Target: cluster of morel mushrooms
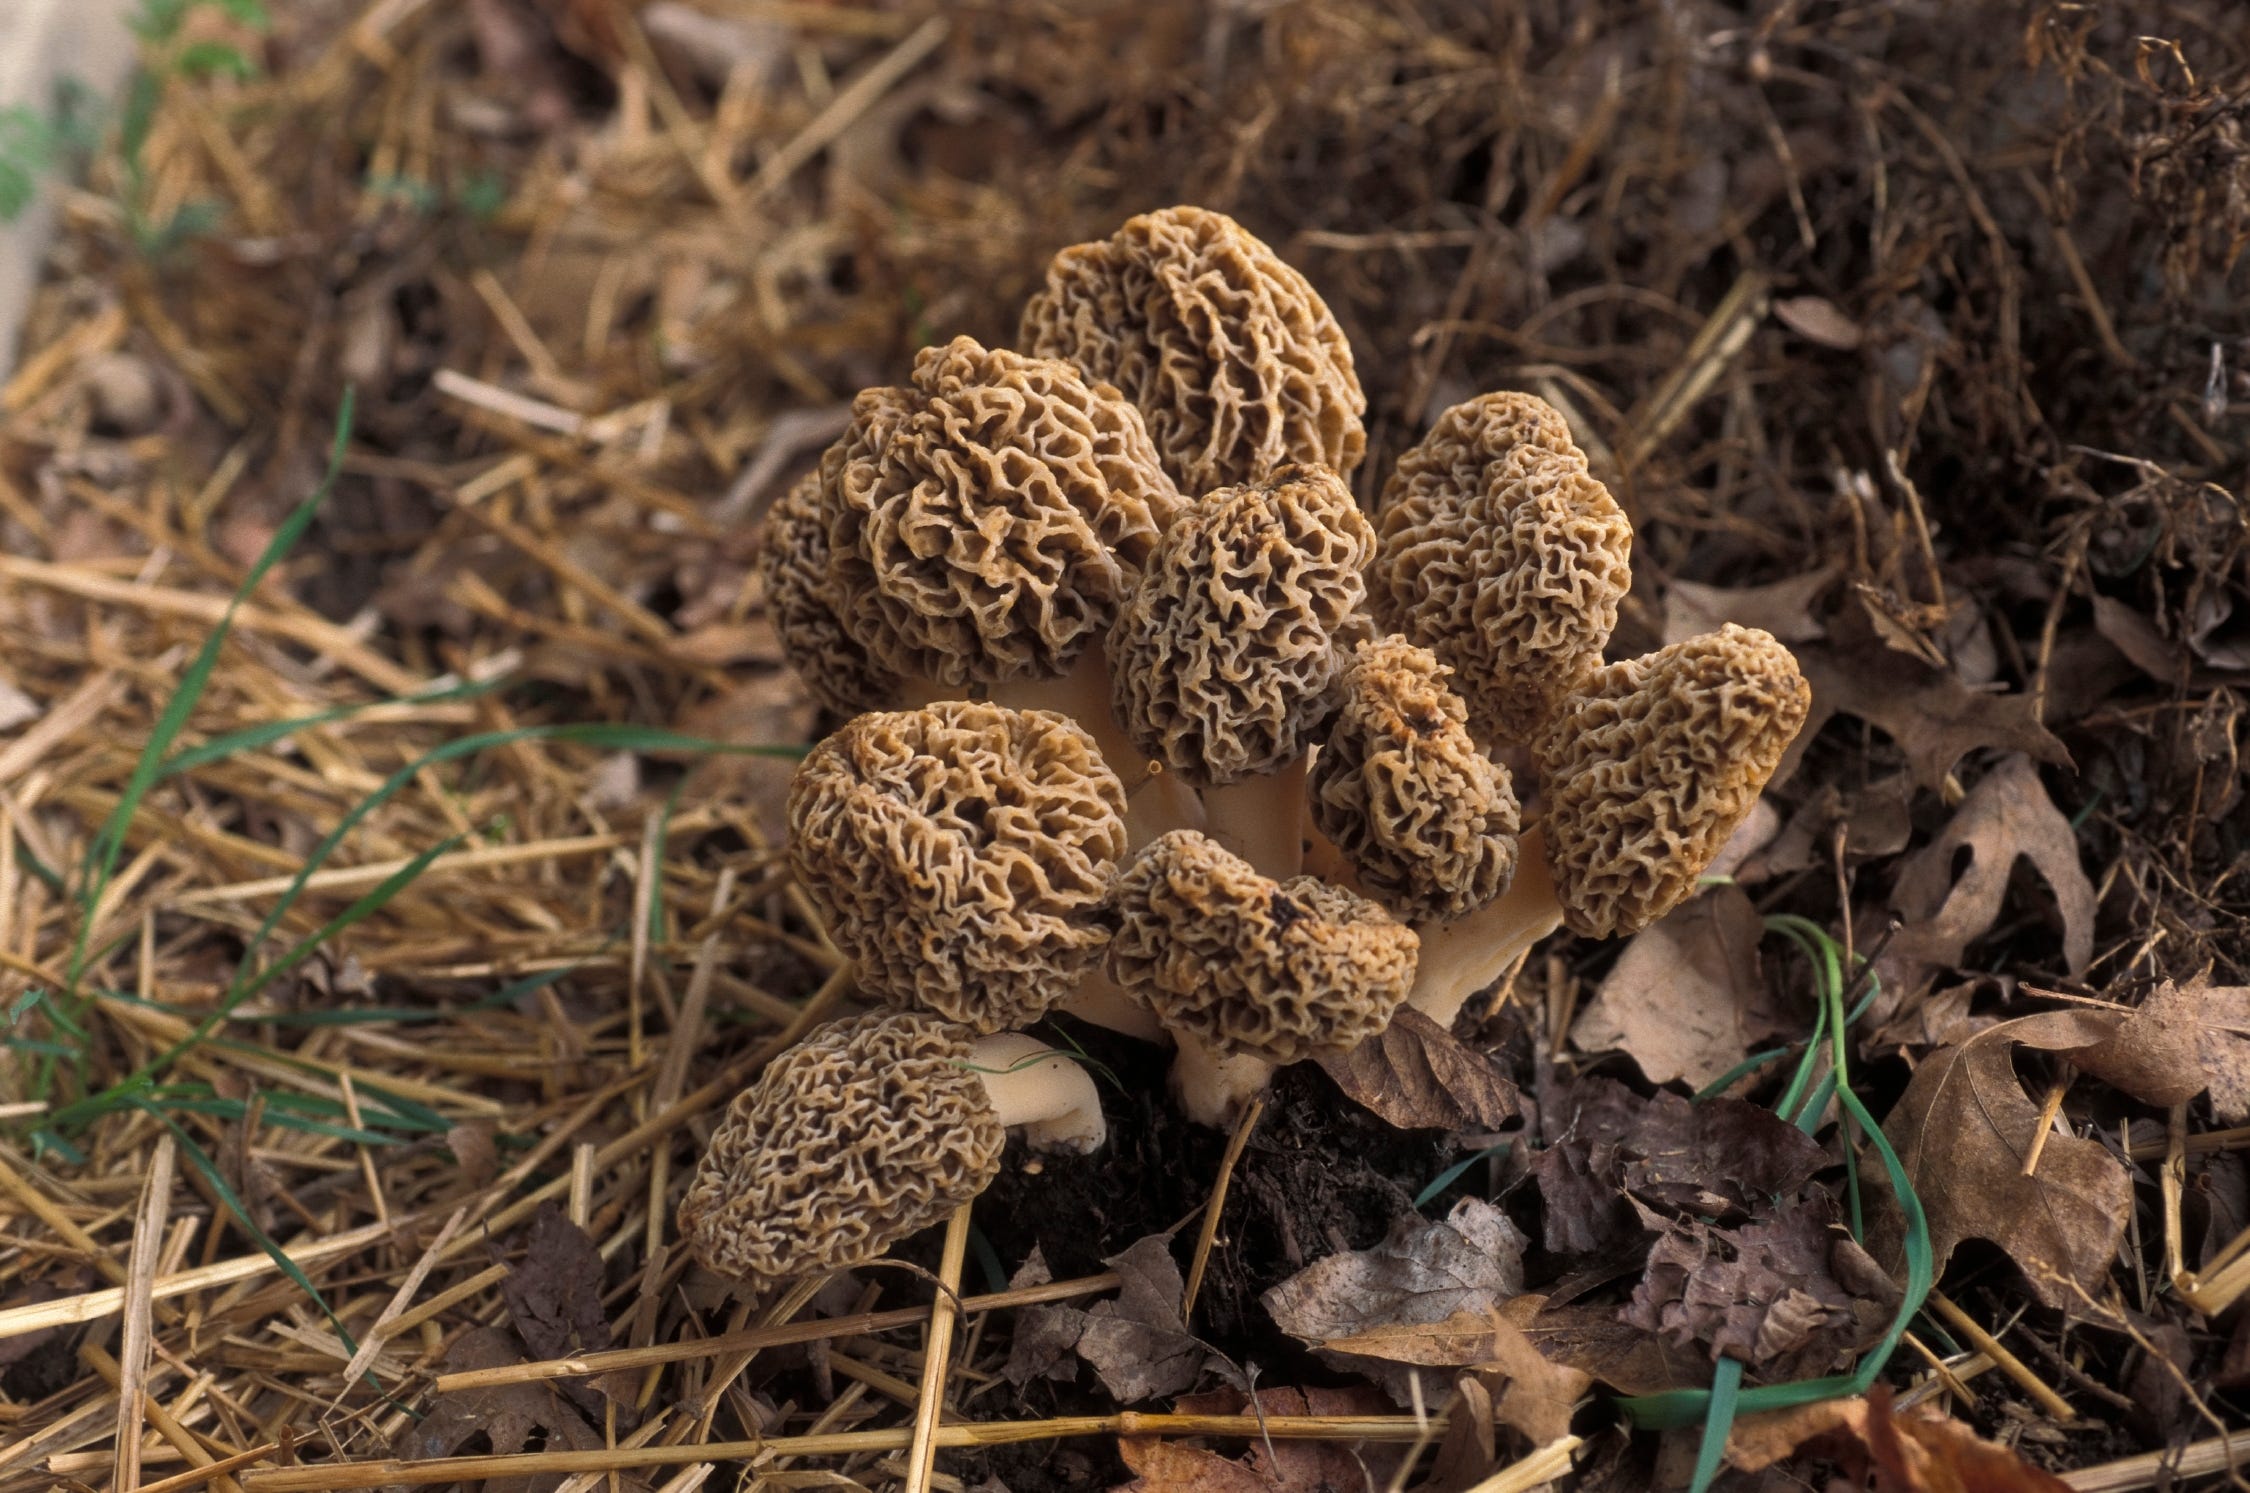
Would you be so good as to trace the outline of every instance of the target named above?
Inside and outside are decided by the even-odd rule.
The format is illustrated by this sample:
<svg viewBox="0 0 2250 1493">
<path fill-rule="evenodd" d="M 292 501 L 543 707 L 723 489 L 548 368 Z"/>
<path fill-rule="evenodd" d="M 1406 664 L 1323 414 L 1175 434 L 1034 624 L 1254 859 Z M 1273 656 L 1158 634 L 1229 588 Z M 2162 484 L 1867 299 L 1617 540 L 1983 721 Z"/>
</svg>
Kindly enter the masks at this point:
<svg viewBox="0 0 2250 1493">
<path fill-rule="evenodd" d="M 1109 239 L 1063 250 L 1024 312 L 1018 352 L 959 338 L 918 355 L 910 384 L 860 393 L 847 431 L 769 516 L 761 559 L 768 604 L 794 669 L 844 725 L 805 757 L 790 792 L 791 861 L 874 1011 L 829 1023 L 772 1063 L 715 1130 L 681 1207 L 683 1232 L 703 1264 L 748 1283 L 855 1266 L 950 1213 L 992 1180 L 1009 1127 L 1035 1147 L 1092 1150 L 1105 1132 L 1087 1073 L 1022 1030 L 1054 1009 L 1173 1047 L 1176 1098 L 1197 1121 L 1226 1124 L 1282 1064 L 1351 1049 L 1410 1005 L 1442 1024 L 1558 925 L 1595 938 L 1636 932 L 1682 901 L 1755 800 L 1808 711 L 1808 691 L 1789 652 L 1767 633 L 1732 625 L 1620 664 L 1601 661 L 1628 580 L 1631 527 L 1553 407 L 1524 393 L 1491 393 L 1448 409 L 1391 472 L 1371 521 L 1345 484 L 1364 453 L 1364 400 L 1342 330 L 1308 281 L 1226 215 L 1186 206 L 1136 217 Z"/>
</svg>

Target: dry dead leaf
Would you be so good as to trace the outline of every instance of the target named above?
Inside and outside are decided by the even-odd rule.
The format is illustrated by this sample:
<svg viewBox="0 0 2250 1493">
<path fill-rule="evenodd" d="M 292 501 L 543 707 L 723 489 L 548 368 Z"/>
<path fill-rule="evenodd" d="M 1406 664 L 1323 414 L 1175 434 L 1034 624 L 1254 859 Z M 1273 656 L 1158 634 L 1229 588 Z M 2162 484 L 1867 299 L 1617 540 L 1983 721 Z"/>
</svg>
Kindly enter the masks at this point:
<svg viewBox="0 0 2250 1493">
<path fill-rule="evenodd" d="M 1685 904 L 1631 939 L 1570 1032 L 1572 1043 L 1586 1053 L 1620 1049 L 1632 1057 L 1651 1084 L 1682 1080 L 1698 1091 L 1736 1065 L 1756 1041 L 1784 1029 L 1767 999 L 1756 947 L 1764 933 L 1761 915 L 1739 887 L 1719 886 Z"/>
<path fill-rule="evenodd" d="M 1515 1116 L 1519 1108 L 1517 1090 L 1491 1058 L 1464 1045 L 1420 1011 L 1403 1007 L 1383 1031 L 1340 1056 L 1317 1059 L 1319 1065 L 1344 1094 L 1396 1128 L 1493 1129 Z"/>
<path fill-rule="evenodd" d="M 2070 1484 L 2022 1461 L 2014 1451 L 1981 1439 L 1961 1424 L 1926 1412 L 1894 1413 L 1889 1387 L 1880 1385 L 1868 1398 L 1826 1401 L 1794 1410 L 1744 1417 L 1729 1439 L 1728 1458 L 1740 1470 L 1758 1471 L 1801 1451 L 1852 1464 L 1863 1482 L 1871 1476 L 1874 1493 L 2069 1493 Z"/>
<path fill-rule="evenodd" d="M 1261 1299 L 1276 1323 L 1285 1331 L 1316 1345 L 1393 1326 L 1437 1323 L 1464 1312 L 1483 1318 L 1523 1291 L 1522 1256 L 1529 1242 L 1502 1211 L 1476 1198 L 1464 1198 L 1442 1222 L 1412 1216 L 1396 1220 L 1388 1237 L 1376 1247 L 1328 1256 L 1266 1292 Z"/>
<path fill-rule="evenodd" d="M 1186 1331 L 1181 1312 L 1184 1283 L 1166 1235 L 1150 1235 L 1104 1263 L 1123 1277 L 1118 1298 L 1099 1303 L 1088 1311 L 1075 1347 L 1119 1403 L 1135 1403 L 1184 1391 L 1199 1378 L 1209 1351 Z"/>
<path fill-rule="evenodd" d="M 525 1234 L 525 1251 L 500 1286 L 516 1331 L 535 1358 L 548 1359 L 601 1351 L 611 1346 L 612 1334 L 602 1303 L 605 1267 L 595 1243 L 552 1202 L 541 1204 Z M 632 1408 L 638 1396 L 638 1376 L 614 1371 L 587 1381 L 564 1381 L 562 1391 L 590 1415 L 601 1413 L 603 1395 L 616 1404 L 623 1425 L 638 1421 Z"/>
<path fill-rule="evenodd" d="M 1524 1325 L 1526 1337 L 1546 1361 L 1578 1370 L 1624 1395 L 1637 1395 L 1708 1386 L 1712 1377 L 1712 1361 L 1700 1352 L 1678 1348 L 1644 1329 L 1623 1321 L 1614 1305 L 1575 1302 L 1542 1308 Z"/>
<path fill-rule="evenodd" d="M 1278 1493 L 1358 1493 L 1370 1486 L 1382 1486 L 1396 1462 L 1396 1448 L 1328 1442 L 1254 1438 L 1241 1460 L 1173 1443 L 1175 1450 L 1196 1453 L 1185 1457 L 1157 1451 L 1147 1438 L 1120 1438 L 1120 1453 L 1137 1478 L 1111 1493 Z M 1233 1388 L 1180 1398 L 1172 1408 L 1180 1414 L 1250 1414 L 1270 1417 L 1371 1415 L 1391 1413 L 1391 1404 L 1366 1387 L 1258 1389 L 1255 1399 Z"/>
<path fill-rule="evenodd" d="M 2083 1307 L 2082 1291 L 2097 1295 L 2110 1270 L 2131 1208 L 2131 1185 L 2124 1167 L 2098 1142 L 2060 1134 L 2047 1135 L 2035 1176 L 2023 1176 L 2021 1166 L 2040 1123 L 2040 1107 L 2026 1095 L 2011 1058 L 2015 1045 L 2079 1054 L 2114 1036 L 2123 1017 L 2113 1013 L 2079 1010 L 2038 1015 L 2000 1024 L 1923 1061 L 1883 1128 L 1925 1210 L 1938 1273 L 1962 1238 L 1981 1238 L 1997 1244 L 2016 1262 L 2043 1303 L 2058 1310 Z M 1880 1168 L 1871 1158 L 1861 1166 L 1876 1203 L 1869 1232 L 1887 1266 L 1903 1257 L 1903 1225 Z"/>
<path fill-rule="evenodd" d="M 512 1454 L 530 1450 L 590 1450 L 604 1446 L 604 1436 L 592 1427 L 554 1384 L 532 1382 L 457 1391 L 434 1395 L 421 1419 L 407 1427 L 393 1444 L 393 1455 L 407 1461 L 460 1455 L 472 1441 L 485 1442 L 493 1454 Z M 443 1367 L 452 1372 L 512 1366 L 526 1361 L 505 1328 L 474 1328 L 457 1340 L 447 1352 Z M 493 1479 L 484 1485 L 493 1493 L 527 1493 L 554 1485 L 554 1477 Z M 629 1486 L 646 1488 L 637 1478 Z"/>
<path fill-rule="evenodd" d="M 1962 756 L 1979 747 L 2023 753 L 2054 765 L 2068 765 L 2068 750 L 2036 719 L 2029 696 L 1992 694 L 1971 688 L 1951 672 L 1930 669 L 1868 637 L 1856 643 L 1842 640 L 1794 649 L 1812 692 L 1811 715 L 1773 779 L 1784 781 L 1821 725 L 1838 711 L 1862 718 L 1890 735 L 1906 755 L 1918 785 L 1935 791 Z"/>
<path fill-rule="evenodd" d="M 2054 806 L 2029 759 L 2011 755 L 1979 781 L 1938 839 L 1906 859 L 1890 898 L 1893 908 L 1905 920 L 1878 963 L 1884 986 L 1896 996 L 1919 987 L 1931 971 L 1956 967 L 1970 943 L 1991 929 L 2004 904 L 2015 860 L 2028 858 L 2055 894 L 2062 922 L 2064 962 L 2073 975 L 2084 970 L 2092 957 L 2096 895 L 2080 863 L 2076 836 L 2068 819 Z M 1965 849 L 1970 862 L 1956 874 L 1956 860 Z"/>
<path fill-rule="evenodd" d="M 1760 586 L 1730 589 L 1675 579 L 1665 593 L 1663 643 L 1668 645 L 1715 630 L 1727 622 L 1760 628 L 1786 643 L 1808 642 L 1825 636 L 1825 628 L 1813 614 L 1813 607 L 1841 573 L 1841 565 L 1831 563 L 1799 576 Z"/>
<path fill-rule="evenodd" d="M 1119 1437 L 1118 1446 L 1122 1460 L 1134 1475 L 1133 1481 L 1115 1486 L 1111 1493 L 1274 1493 L 1264 1477 L 1242 1462 L 1178 1441 L 1152 1437 Z"/>
<path fill-rule="evenodd" d="M 2235 1126 L 2250 1123 L 2250 986 L 2216 987 L 2199 980 L 2190 983 L 2202 1011 L 2197 1033 L 2198 1062 L 2207 1081 L 2214 1116 L 2224 1125 Z"/>
</svg>

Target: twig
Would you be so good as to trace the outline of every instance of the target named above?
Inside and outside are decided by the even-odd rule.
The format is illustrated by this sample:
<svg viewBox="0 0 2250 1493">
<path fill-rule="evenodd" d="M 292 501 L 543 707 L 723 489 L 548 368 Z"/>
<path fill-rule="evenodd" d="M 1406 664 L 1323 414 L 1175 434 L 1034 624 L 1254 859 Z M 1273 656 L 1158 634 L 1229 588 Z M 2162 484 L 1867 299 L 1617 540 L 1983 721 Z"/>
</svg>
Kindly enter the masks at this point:
<svg viewBox="0 0 2250 1493">
<path fill-rule="evenodd" d="M 1263 1111 L 1263 1098 L 1254 1101 L 1237 1126 L 1223 1155 L 1209 1199 L 1204 1209 L 1185 1287 L 1181 1312 L 1183 1323 L 1191 1320 L 1220 1224 L 1220 1218 L 1234 1170 Z"/>
<path fill-rule="evenodd" d="M 965 1256 L 974 1199 L 957 1208 L 949 1221 L 943 1242 L 938 1275 L 938 1290 L 932 1302 L 911 1443 L 908 1452 L 905 1493 L 929 1493 L 936 1448 L 935 1437 L 943 1407 L 948 1376 L 959 1283 Z"/>
<path fill-rule="evenodd" d="M 1471 1487 L 1465 1493 L 1527 1493 L 1563 1476 L 1571 1470 L 1574 1455 L 1583 1439 L 1575 1435 L 1567 1435 L 1541 1447 L 1532 1453 Z"/>
<path fill-rule="evenodd" d="M 2057 1392 L 1941 1291 L 1933 1289 L 1928 1298 L 1928 1304 L 1973 1346 L 1991 1358 L 1999 1369 L 2018 1384 L 2053 1419 L 2066 1423 L 2076 1420 L 2078 1414 Z"/>
<path fill-rule="evenodd" d="M 140 1482 L 141 1435 L 145 1417 L 143 1397 L 151 1348 L 153 1292 L 158 1254 L 162 1248 L 169 1215 L 177 1145 L 170 1131 L 159 1134 L 145 1183 L 141 1209 L 136 1223 L 125 1288 L 124 1319 L 118 1357 L 119 1373 L 114 1485 L 121 1489 L 135 1488 Z"/>
</svg>

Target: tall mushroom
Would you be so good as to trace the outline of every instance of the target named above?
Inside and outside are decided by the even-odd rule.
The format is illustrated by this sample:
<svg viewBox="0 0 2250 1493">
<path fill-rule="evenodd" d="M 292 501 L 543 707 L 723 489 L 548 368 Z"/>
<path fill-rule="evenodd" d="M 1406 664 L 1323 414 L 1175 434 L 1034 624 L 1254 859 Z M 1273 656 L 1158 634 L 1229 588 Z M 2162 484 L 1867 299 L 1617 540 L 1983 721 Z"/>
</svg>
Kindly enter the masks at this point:
<svg viewBox="0 0 2250 1493">
<path fill-rule="evenodd" d="M 1170 832 L 1141 850 L 1117 877 L 1114 912 L 1117 928 L 1106 958 L 1112 979 L 1150 1006 L 1179 1043 L 1173 1077 L 1184 1110 L 1201 1124 L 1224 1125 L 1264 1087 L 1275 1065 L 1348 1049 L 1385 1028 L 1413 983 L 1418 938 L 1374 902 L 1306 875 L 1276 882 L 1199 831 Z"/>
<path fill-rule="evenodd" d="M 681 1231 L 697 1261 L 725 1276 L 756 1282 L 851 1268 L 878 1257 L 899 1238 L 936 1223 L 983 1190 L 997 1172 L 1007 1128 L 1023 1126 L 1027 1142 L 1039 1149 L 1089 1151 L 1103 1143 L 1106 1130 L 1093 1082 L 1082 1070 L 1029 1037 L 1012 1034 L 977 1039 L 965 1028 L 916 1012 L 879 1012 L 827 1024 L 774 1060 L 731 1104 L 710 1138 L 678 1209 Z"/>
<path fill-rule="evenodd" d="M 1529 742 L 1565 697 L 1596 670 L 1630 580 L 1631 526 L 1604 486 L 1591 475 L 1559 412 L 1531 395 L 1494 392 L 1445 410 L 1422 441 L 1399 458 L 1376 518 L 1377 552 L 1369 577 L 1370 603 L 1378 623 L 1431 650 L 1451 668 L 1479 737 L 1492 742 Z"/>
<path fill-rule="evenodd" d="M 936 697 L 925 681 L 910 691 L 908 682 L 877 661 L 848 634 L 831 598 L 828 582 L 831 515 L 825 510 L 823 485 L 816 470 L 791 487 L 769 510 L 762 530 L 758 558 L 768 611 L 787 660 L 819 704 L 841 718 Z"/>
<path fill-rule="evenodd" d="M 1373 534 L 1338 475 L 1324 467 L 1284 467 L 1265 480 L 1208 493 L 1173 524 L 1150 557 L 1141 586 L 1120 611 L 1110 636 L 1115 712 L 1133 748 L 1201 790 L 1209 832 L 1270 876 L 1293 876 L 1301 861 L 1304 755 L 1331 709 L 1339 646 L 1357 624 L 1365 593 L 1362 571 L 1373 551 Z"/>
<path fill-rule="evenodd" d="M 1174 480 L 1189 495 L 1260 480 L 1287 463 L 1321 463 L 1347 476 L 1362 458 L 1364 400 L 1343 330 L 1309 282 L 1246 229 L 1225 215 L 1187 205 L 1136 216 L 1108 238 L 1059 251 L 1021 318 L 1021 341 L 1031 352 L 1074 362 L 1091 379 L 1115 386 L 1139 408 Z"/>
<path fill-rule="evenodd" d="M 1563 925 L 1587 937 L 1608 938 L 1638 932 L 1691 895 L 1706 867 L 1750 810 L 1808 715 L 1811 695 L 1790 652 L 1767 632 L 1730 624 L 1639 658 L 1605 666 L 1579 691 L 1563 701 L 1532 746 L 1543 784 L 1544 816 L 1521 840 L 1523 864 L 1509 892 L 1485 908 L 1448 924 L 1422 927 L 1422 959 L 1411 1004 L 1441 1023 L 1449 1023 L 1468 997 L 1495 979 L 1539 939 Z"/>
<path fill-rule="evenodd" d="M 926 1010 L 986 1033 L 1028 1025 L 1069 992 L 1094 963 L 1107 934 L 1102 911 L 1114 865 L 1125 854 L 1124 791 L 1086 731 L 1063 716 L 978 702 L 944 701 L 913 711 L 863 713 L 814 748 L 793 775 L 788 803 L 791 863 L 840 949 L 855 960 L 861 991 L 888 1004 Z"/>
</svg>

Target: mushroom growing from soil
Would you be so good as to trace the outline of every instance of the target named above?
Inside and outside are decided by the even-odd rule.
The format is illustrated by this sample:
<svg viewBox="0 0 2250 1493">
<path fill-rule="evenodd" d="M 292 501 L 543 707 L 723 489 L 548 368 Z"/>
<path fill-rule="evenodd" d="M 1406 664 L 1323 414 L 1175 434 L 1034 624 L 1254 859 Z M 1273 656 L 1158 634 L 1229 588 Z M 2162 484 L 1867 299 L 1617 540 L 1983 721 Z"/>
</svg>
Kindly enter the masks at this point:
<svg viewBox="0 0 2250 1493">
<path fill-rule="evenodd" d="M 734 1099 L 711 1136 L 677 1212 L 682 1233 L 698 1262 L 724 1276 L 755 1282 L 851 1268 L 880 1256 L 896 1240 L 938 1222 L 986 1188 L 998 1170 L 1008 1128 L 1022 1126 L 1028 1144 L 1043 1150 L 1092 1151 L 1107 1133 L 1091 1078 L 1035 1039 L 1014 1033 L 979 1039 L 967 1029 L 918 1012 L 877 1012 L 824 1025 L 770 1063 L 755 1083 Z"/>
<path fill-rule="evenodd" d="M 788 802 L 791 863 L 839 949 L 854 960 L 861 991 L 890 1005 L 921 1009 L 988 1033 L 1035 1022 L 1092 968 L 1108 932 L 1101 913 L 1115 864 L 1125 854 L 1124 791 L 1086 730 L 1064 716 L 979 702 L 944 701 L 911 711 L 863 713 L 814 748 L 793 775 Z"/>
<path fill-rule="evenodd" d="M 1509 892 L 1481 910 L 1447 924 L 1422 927 L 1422 957 L 1412 1005 L 1447 1025 L 1468 997 L 1491 982 L 1558 925 L 1587 937 L 1608 938 L 1638 932 L 1690 897 L 1706 867 L 1750 810 L 1808 715 L 1811 695 L 1792 654 L 1767 632 L 1730 624 L 1641 657 L 1603 667 L 1559 708 L 1532 746 L 1545 795 L 1542 818 L 1521 839 L 1522 866 Z"/>
<path fill-rule="evenodd" d="M 1173 1078 L 1184 1110 L 1201 1124 L 1224 1125 L 1265 1086 L 1274 1065 L 1346 1050 L 1385 1028 L 1414 981 L 1417 935 L 1366 898 L 1306 875 L 1276 882 L 1199 831 L 1169 832 L 1139 852 L 1117 877 L 1113 915 L 1118 925 L 1106 958 L 1112 979 L 1150 1006 L 1179 1043 Z"/>
<path fill-rule="evenodd" d="M 758 560 L 768 611 L 788 663 L 821 706 L 841 718 L 911 702 L 907 682 L 881 665 L 847 633 L 828 593 L 830 515 L 824 505 L 824 489 L 817 470 L 793 485 L 769 510 L 762 530 Z"/>
<path fill-rule="evenodd" d="M 1362 571 L 1373 551 L 1373 533 L 1337 474 L 1321 466 L 1284 467 L 1265 480 L 1208 493 L 1173 524 L 1151 555 L 1141 586 L 1120 611 L 1109 640 L 1116 715 L 1133 749 L 1202 791 L 1209 832 L 1268 875 L 1287 878 L 1300 867 L 1303 814 L 1302 771 L 1306 752 L 1330 710 L 1340 644 L 1360 622 L 1365 593 Z"/>
<path fill-rule="evenodd" d="M 1376 522 L 1378 551 L 1369 575 L 1370 604 L 1379 625 L 1431 650 L 1450 667 L 1479 737 L 1489 742 L 1529 743 L 1564 698 L 1594 674 L 1630 581 L 1631 526 L 1602 483 L 1592 476 L 1560 413 L 1532 395 L 1494 392 L 1445 410 L 1422 441 L 1402 456 L 1386 486 Z"/>
<path fill-rule="evenodd" d="M 1347 340 L 1329 309 L 1305 278 L 1232 218 L 1200 207 L 1178 206 L 1134 217 L 1106 240 L 1076 245 L 1058 252 L 1021 319 L 1020 340 L 1029 351 L 1074 362 L 1090 379 L 1116 386 L 1140 411 L 1180 490 L 1191 495 L 1258 480 L 1286 464 L 1318 462 L 1348 476 L 1365 452 L 1361 419 L 1366 407 Z"/>
<path fill-rule="evenodd" d="M 1446 684 L 1447 670 L 1426 650 L 1393 636 L 1359 643 L 1342 679 L 1342 704 L 1311 770 L 1308 791 L 1313 826 L 1342 854 L 1363 890 L 1403 919 L 1433 921 L 1458 918 L 1507 891 L 1516 872 L 1519 808 L 1509 770 L 1486 756 L 1467 729 L 1465 704 Z"/>
</svg>

